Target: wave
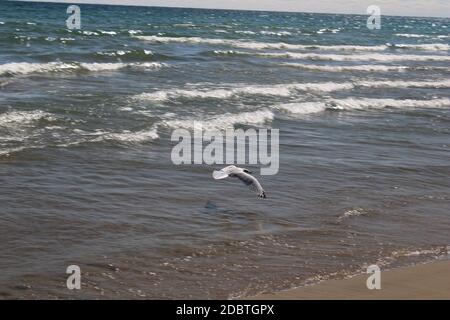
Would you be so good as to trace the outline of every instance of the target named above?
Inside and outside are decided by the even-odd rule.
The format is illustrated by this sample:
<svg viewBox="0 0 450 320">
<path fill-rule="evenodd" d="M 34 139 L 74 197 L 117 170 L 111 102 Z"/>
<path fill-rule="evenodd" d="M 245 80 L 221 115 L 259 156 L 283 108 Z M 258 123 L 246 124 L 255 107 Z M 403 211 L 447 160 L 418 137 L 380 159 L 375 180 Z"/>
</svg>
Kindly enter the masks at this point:
<svg viewBox="0 0 450 320">
<path fill-rule="evenodd" d="M 432 43 L 434 44 L 390 44 L 389 47 L 396 49 L 411 49 L 416 50 L 435 51 L 446 51 L 450 50 L 450 45 L 446 44 L 438 44 Z"/>
<path fill-rule="evenodd" d="M 324 102 L 304 102 L 283 104 L 275 106 L 276 109 L 289 113 L 302 115 L 318 113 L 330 110 L 355 110 L 380 109 L 388 107 L 397 108 L 441 108 L 450 106 L 450 99 L 446 98 L 430 100 L 418 100 L 406 99 L 402 100 L 390 99 L 351 98 L 345 99 L 331 99 Z"/>
<path fill-rule="evenodd" d="M 36 73 L 64 72 L 83 71 L 99 72 L 100 71 L 112 71 L 128 67 L 133 68 L 154 69 L 158 69 L 166 65 L 165 64 L 156 62 L 138 63 L 65 63 L 59 62 L 37 63 L 19 62 L 17 63 L 9 63 L 0 65 L 0 76 L 5 75 L 24 75 Z"/>
<path fill-rule="evenodd" d="M 355 86 L 361 87 L 382 88 L 415 88 L 413 87 L 420 88 L 450 88 L 450 79 L 448 80 L 438 80 L 426 82 L 420 81 L 398 81 L 400 80 L 392 81 L 361 81 L 355 82 Z"/>
<path fill-rule="evenodd" d="M 436 257 L 449 256 L 450 254 L 450 246 L 437 246 L 439 247 L 424 249 L 406 249 L 395 251 L 392 252 L 392 256 L 396 258 L 401 257 L 411 257 L 425 255 L 432 255 Z"/>
<path fill-rule="evenodd" d="M 264 42 L 259 42 L 247 40 L 231 39 L 218 39 L 195 37 L 173 37 L 151 36 L 137 36 L 136 38 L 149 42 L 156 43 L 181 43 L 198 44 L 221 45 L 245 49 L 251 49 L 255 50 L 270 49 L 277 50 L 281 49 L 290 50 L 317 50 L 340 51 L 384 51 L 390 49 L 406 49 L 432 51 L 445 51 L 450 50 L 450 46 L 446 44 L 393 44 L 366 46 L 360 45 L 313 45 L 292 44 L 281 42 L 276 43 Z M 255 34 L 250 31 L 236 31 L 236 33 L 245 34 Z"/>
<path fill-rule="evenodd" d="M 259 33 L 263 35 L 269 35 L 282 37 L 283 36 L 291 36 L 292 34 L 291 32 L 287 31 L 274 32 L 272 31 L 260 31 Z"/>
<path fill-rule="evenodd" d="M 20 126 L 28 125 L 37 121 L 43 120 L 52 121 L 56 119 L 50 114 L 46 112 L 39 110 L 35 110 L 33 111 L 12 111 L 0 114 L 0 127 L 8 127 L 17 128 L 18 124 Z"/>
<path fill-rule="evenodd" d="M 158 132 L 155 126 L 148 130 L 134 131 L 125 130 L 121 132 L 111 132 L 100 130 L 94 132 L 90 132 L 78 129 L 73 130 L 73 134 L 69 135 L 55 135 L 51 141 L 44 142 L 34 139 L 43 134 L 41 129 L 36 129 L 34 123 L 31 132 L 26 132 L 27 126 L 20 122 L 22 119 L 28 121 L 29 126 L 33 122 L 45 118 L 49 114 L 40 114 L 41 112 L 35 111 L 34 114 L 30 112 L 27 116 L 15 116 L 14 125 L 10 122 L 6 127 L 12 135 L 0 139 L 10 143 L 12 142 L 21 144 L 20 146 L 10 147 L 0 145 L 0 156 L 10 156 L 11 154 L 26 150 L 35 149 L 39 149 L 49 147 L 69 147 L 84 144 L 107 142 L 113 142 L 123 144 L 131 144 L 149 142 L 159 138 Z M 54 126 L 46 126 L 45 130 L 66 130 L 66 127 Z M 0 122 L 0 128 L 5 125 Z M 4 121 L 3 120 L 0 115 L 0 121 Z"/>
<path fill-rule="evenodd" d="M 237 30 L 233 32 L 237 34 L 252 35 L 256 35 L 256 32 L 247 30 Z"/>
<path fill-rule="evenodd" d="M 368 54 L 346 55 L 332 54 L 304 53 L 291 52 L 279 53 L 274 53 L 268 52 L 262 53 L 258 52 L 232 51 L 234 50 L 224 51 L 216 50 L 213 54 L 220 55 L 252 56 L 269 58 L 288 59 L 317 60 L 328 61 L 381 61 L 385 62 L 408 61 L 450 61 L 450 56 L 438 55 L 415 55 L 409 54 L 405 55 L 383 54 L 376 53 Z"/>
<path fill-rule="evenodd" d="M 427 35 L 411 34 L 394 34 L 399 37 L 415 38 L 430 37 Z"/>
<path fill-rule="evenodd" d="M 148 101 L 162 101 L 181 98 L 188 99 L 205 98 L 224 99 L 242 95 L 254 95 L 277 96 L 291 96 L 294 91 L 306 91 L 329 92 L 354 88 L 352 83 L 340 83 L 326 82 L 324 83 L 305 83 L 289 84 L 267 85 L 243 85 L 238 87 L 207 90 L 200 90 L 196 89 L 188 90 L 168 90 L 158 91 L 151 93 L 144 93 L 134 96 L 133 99 Z"/>
<path fill-rule="evenodd" d="M 269 123 L 274 119 L 274 115 L 272 111 L 268 110 L 260 110 L 251 112 L 246 112 L 235 114 L 228 113 L 221 115 L 202 119 L 198 118 L 195 118 L 183 120 L 166 120 L 161 122 L 160 125 L 172 128 L 183 128 L 190 129 L 194 128 L 194 122 L 198 122 L 202 123 L 203 129 L 209 130 L 214 129 L 225 129 L 233 126 L 237 124 L 260 126 Z"/>
<path fill-rule="evenodd" d="M 154 54 L 151 50 L 147 50 L 143 49 L 145 50 L 120 50 L 109 52 L 104 52 L 100 51 L 95 54 L 106 56 L 119 57 L 134 57 L 138 58 L 143 57 L 141 58 L 146 58 L 146 56 L 154 56 Z"/>
<path fill-rule="evenodd" d="M 117 32 L 113 31 L 97 30 L 102 34 L 113 35 L 117 35 Z"/>
<path fill-rule="evenodd" d="M 144 63 L 80 63 L 81 68 L 90 71 L 107 71 L 116 70 L 129 67 L 129 68 L 142 69 L 158 69 L 164 66 L 166 66 L 166 64 L 154 62 L 148 62 Z"/>
<path fill-rule="evenodd" d="M 395 71 L 399 72 L 408 71 L 415 71 L 436 70 L 449 71 L 450 69 L 445 67 L 423 66 L 402 66 L 380 65 L 359 65 L 343 66 L 321 65 L 316 65 L 297 63 L 282 63 L 278 65 L 289 67 L 298 68 L 308 70 L 330 72 L 360 71 L 361 72 L 384 72 Z"/>
<path fill-rule="evenodd" d="M 299 83 L 289 84 L 265 85 L 253 85 L 249 86 L 243 85 L 239 87 L 223 89 L 201 90 L 194 89 L 192 90 L 166 90 L 149 93 L 144 93 L 134 96 L 133 98 L 138 100 L 161 101 L 180 98 L 190 99 L 203 98 L 224 99 L 242 95 L 254 95 L 277 96 L 287 97 L 292 95 L 292 91 L 309 91 L 328 92 L 351 89 L 353 88 L 353 84 L 347 83 L 321 82 L 323 83 Z"/>
<path fill-rule="evenodd" d="M 18 63 L 9 63 L 0 65 L 0 75 L 12 75 L 21 74 L 21 75 L 33 73 L 40 73 L 58 71 L 65 71 L 78 68 L 75 64 L 71 64 L 55 62 L 45 63 L 36 63 L 20 62 Z"/>
<path fill-rule="evenodd" d="M 154 140 L 159 138 L 156 127 L 152 129 L 132 132 L 133 131 L 125 131 L 118 133 L 104 133 L 98 137 L 92 140 L 96 142 L 103 141 L 115 141 L 125 143 L 140 143 Z"/>
<path fill-rule="evenodd" d="M 126 130 L 119 132 L 113 132 L 101 130 L 97 130 L 94 132 L 90 131 L 86 131 L 79 129 L 75 129 L 74 132 L 79 136 L 84 137 L 84 139 L 69 143 L 69 145 L 91 142 L 95 142 L 110 141 L 134 143 L 154 140 L 159 138 L 156 126 L 152 126 L 150 129 L 146 130 L 134 131 Z"/>
<path fill-rule="evenodd" d="M 7 130 L 1 134 L 0 141 L 6 142 L 6 146 L 0 143 L 0 156 L 5 156 L 7 157 L 14 153 L 16 153 L 26 149 L 40 148 L 40 146 L 33 145 L 29 146 L 24 145 L 16 146 L 9 146 L 10 143 L 18 144 L 16 143 L 24 144 L 28 138 L 35 136 L 36 131 L 32 130 L 35 128 L 36 124 L 42 121 L 52 122 L 58 120 L 55 116 L 42 110 L 24 111 L 19 111 L 16 110 L 3 113 L 0 114 L 0 129 L 5 129 Z"/>
<path fill-rule="evenodd" d="M 128 33 L 131 35 L 140 34 L 143 32 L 140 30 L 128 30 Z"/>
<path fill-rule="evenodd" d="M 270 96 L 287 97 L 295 95 L 296 91 L 317 92 L 331 92 L 345 90 L 349 90 L 360 87 L 381 88 L 450 88 L 450 80 L 438 80 L 426 82 L 416 81 L 361 81 L 338 83 L 333 82 L 281 84 L 273 85 L 243 85 L 225 88 L 205 90 L 193 89 L 178 89 L 157 91 L 150 93 L 143 93 L 131 97 L 136 100 L 149 101 L 165 101 L 173 99 L 226 99 L 240 96 L 251 95 Z"/>
<path fill-rule="evenodd" d="M 450 35 L 432 35 L 414 34 L 403 34 L 399 33 L 401 34 L 394 34 L 398 37 L 415 38 L 424 38 L 441 39 L 450 38 Z"/>
<path fill-rule="evenodd" d="M 369 212 L 366 210 L 362 208 L 355 208 L 353 209 L 352 209 L 345 211 L 342 215 L 338 216 L 337 220 L 338 222 L 342 222 L 344 220 L 352 217 L 363 216 L 368 214 Z"/>
</svg>

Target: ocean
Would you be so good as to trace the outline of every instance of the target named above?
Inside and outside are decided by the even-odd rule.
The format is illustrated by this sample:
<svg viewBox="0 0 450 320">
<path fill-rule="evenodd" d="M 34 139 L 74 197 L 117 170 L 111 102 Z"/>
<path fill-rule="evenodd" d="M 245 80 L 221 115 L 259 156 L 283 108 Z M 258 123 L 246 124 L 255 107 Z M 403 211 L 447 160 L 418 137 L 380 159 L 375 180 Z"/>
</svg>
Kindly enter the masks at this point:
<svg viewBox="0 0 450 320">
<path fill-rule="evenodd" d="M 365 271 L 368 265 L 378 264 L 383 270 L 448 257 L 450 245 L 450 18 L 382 17 L 380 31 L 366 28 L 367 15 L 350 15 L 185 9 L 181 8 L 81 5 L 81 30 L 70 30 L 66 28 L 67 4 L 32 3 L 0 1 L 0 298 L 149 299 L 232 299 L 312 284 L 327 279 L 340 279 Z M 221 165 L 174 165 L 171 160 L 173 130 L 190 125 L 195 119 L 216 128 L 267 128 L 280 129 L 280 162 L 278 175 L 258 176 L 258 166 L 249 166 L 267 191 L 268 199 L 259 199 L 237 181 L 214 181 L 210 175 Z M 67 290 L 67 266 L 79 265 L 82 276 L 82 290 Z"/>
</svg>

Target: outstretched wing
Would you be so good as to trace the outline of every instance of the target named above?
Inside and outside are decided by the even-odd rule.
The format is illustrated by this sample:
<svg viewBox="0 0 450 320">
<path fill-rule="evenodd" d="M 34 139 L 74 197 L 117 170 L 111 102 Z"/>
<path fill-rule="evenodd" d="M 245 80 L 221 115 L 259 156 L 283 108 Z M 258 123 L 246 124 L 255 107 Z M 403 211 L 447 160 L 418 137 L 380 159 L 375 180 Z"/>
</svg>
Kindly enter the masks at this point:
<svg viewBox="0 0 450 320">
<path fill-rule="evenodd" d="M 217 180 L 224 179 L 230 176 L 238 171 L 238 168 L 234 166 L 228 166 L 218 171 L 214 171 L 213 174 L 213 178 Z"/>
<path fill-rule="evenodd" d="M 224 179 L 228 177 L 230 177 L 228 176 L 230 175 L 225 172 L 221 170 L 219 171 L 214 171 L 213 174 L 213 178 L 217 180 Z"/>
</svg>

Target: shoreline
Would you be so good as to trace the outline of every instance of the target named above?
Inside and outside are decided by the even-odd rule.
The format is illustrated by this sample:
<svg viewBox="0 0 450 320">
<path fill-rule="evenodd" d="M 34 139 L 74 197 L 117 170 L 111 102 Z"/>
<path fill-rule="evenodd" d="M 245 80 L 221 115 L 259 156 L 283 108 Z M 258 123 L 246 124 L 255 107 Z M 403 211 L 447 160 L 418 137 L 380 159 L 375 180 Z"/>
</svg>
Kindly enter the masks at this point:
<svg viewBox="0 0 450 320">
<path fill-rule="evenodd" d="M 397 299 L 404 300 L 450 300 L 450 260 L 438 260 L 406 267 L 402 267 L 391 269 L 385 271 L 381 270 L 381 290 L 369 290 L 366 285 L 367 278 L 372 274 L 360 274 L 347 279 L 335 280 L 326 280 L 320 283 L 314 285 L 285 290 L 273 293 L 264 293 L 247 299 L 254 300 L 312 300 L 316 299 L 323 300 L 393 300 Z"/>
</svg>

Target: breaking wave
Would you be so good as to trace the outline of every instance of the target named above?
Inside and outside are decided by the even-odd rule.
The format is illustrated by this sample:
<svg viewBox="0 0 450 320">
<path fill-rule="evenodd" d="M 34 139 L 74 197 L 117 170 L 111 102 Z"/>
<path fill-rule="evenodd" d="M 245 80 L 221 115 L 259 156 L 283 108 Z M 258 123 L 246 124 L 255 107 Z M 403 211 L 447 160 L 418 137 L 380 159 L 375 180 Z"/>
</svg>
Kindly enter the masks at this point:
<svg viewBox="0 0 450 320">
<path fill-rule="evenodd" d="M 341 51 L 384 51 L 390 49 L 408 49 L 415 50 L 438 51 L 450 50 L 450 46 L 446 44 L 421 44 L 417 45 L 403 44 L 392 44 L 368 46 L 356 45 L 312 45 L 292 44 L 281 42 L 274 43 L 232 39 L 219 39 L 195 37 L 173 37 L 151 36 L 137 36 L 138 39 L 154 43 L 178 43 L 199 44 L 218 45 L 229 46 L 238 48 L 258 50 L 269 49 L 278 50 L 276 49 L 295 50 L 318 50 Z M 237 33 L 248 34 L 255 34 L 248 31 L 237 31 Z"/>
<path fill-rule="evenodd" d="M 381 61 L 385 62 L 408 61 L 450 61 L 450 56 L 442 55 L 425 55 L 403 54 L 398 55 L 377 53 L 359 54 L 346 55 L 344 54 L 329 54 L 309 53 L 287 52 L 282 53 L 264 52 L 255 52 L 235 51 L 231 50 L 227 51 L 216 50 L 213 54 L 227 56 L 250 56 L 270 58 L 287 59 L 313 60 L 324 61 Z"/>
<path fill-rule="evenodd" d="M 356 110 L 379 109 L 388 107 L 397 108 L 441 108 L 450 106 L 450 99 L 446 98 L 430 100 L 418 100 L 406 99 L 402 100 L 390 99 L 351 98 L 345 99 L 331 99 L 324 102 L 303 102 L 283 104 L 276 106 L 276 109 L 289 113 L 302 115 L 318 113 L 328 110 Z"/>
<path fill-rule="evenodd" d="M 201 122 L 203 129 L 225 129 L 231 127 L 238 124 L 260 126 L 269 123 L 274 119 L 274 115 L 272 111 L 268 110 L 258 110 L 258 111 L 238 113 L 238 114 L 227 113 L 219 116 L 211 117 L 202 119 L 196 118 L 181 120 L 166 120 L 161 122 L 161 125 L 172 128 L 183 128 L 190 129 L 194 128 L 194 122 Z"/>
<path fill-rule="evenodd" d="M 159 138 L 156 127 L 152 129 L 132 132 L 133 131 L 125 131 L 118 133 L 105 133 L 101 135 L 97 138 L 92 141 L 113 141 L 129 143 L 140 143 L 154 140 Z"/>
<path fill-rule="evenodd" d="M 158 91 L 151 93 L 144 93 L 134 96 L 133 99 L 152 101 L 162 101 L 180 98 L 190 99 L 197 98 L 208 98 L 223 99 L 241 95 L 256 95 L 279 96 L 291 96 L 294 91 L 306 91 L 329 92 L 354 88 L 352 83 L 340 83 L 326 82 L 324 83 L 308 83 L 288 84 L 266 85 L 243 85 L 239 87 L 204 90 L 192 89 L 194 90 L 168 90 Z"/>
<path fill-rule="evenodd" d="M 165 64 L 156 62 L 134 63 L 123 63 L 119 62 L 115 63 L 64 63 L 60 62 L 38 63 L 19 62 L 15 63 L 9 63 L 0 65 L 0 75 L 24 75 L 36 73 L 64 72 L 85 71 L 95 72 L 106 71 L 113 71 L 129 67 L 139 69 L 158 69 L 166 65 Z"/>
<path fill-rule="evenodd" d="M 0 127 L 12 127 L 17 128 L 17 126 L 21 126 L 28 125 L 40 120 L 44 120 L 53 121 L 55 118 L 50 114 L 46 112 L 39 110 L 33 111 L 12 111 L 0 114 Z"/>
<path fill-rule="evenodd" d="M 322 65 L 317 65 L 297 63 L 282 63 L 278 65 L 289 67 L 302 69 L 307 70 L 319 71 L 330 72 L 344 72 L 348 71 L 351 72 L 355 71 L 362 72 L 384 72 L 395 71 L 399 72 L 419 70 L 439 70 L 446 71 L 450 70 L 450 69 L 445 67 L 423 66 L 416 66 L 412 67 L 406 66 L 375 65 L 358 65 L 344 66 Z"/>
<path fill-rule="evenodd" d="M 287 97 L 295 95 L 296 91 L 317 92 L 330 92 L 353 89 L 357 87 L 384 88 L 408 88 L 412 87 L 423 88 L 450 88 L 450 80 L 424 82 L 418 81 L 367 81 L 336 83 L 331 82 L 315 83 L 300 83 L 288 84 L 266 85 L 243 85 L 236 87 L 232 87 L 216 89 L 205 89 L 201 90 L 197 89 L 183 89 L 164 90 L 141 94 L 133 96 L 133 99 L 147 101 L 165 101 L 173 99 L 223 99 L 232 98 L 238 96 L 253 95 L 272 96 Z"/>
</svg>

